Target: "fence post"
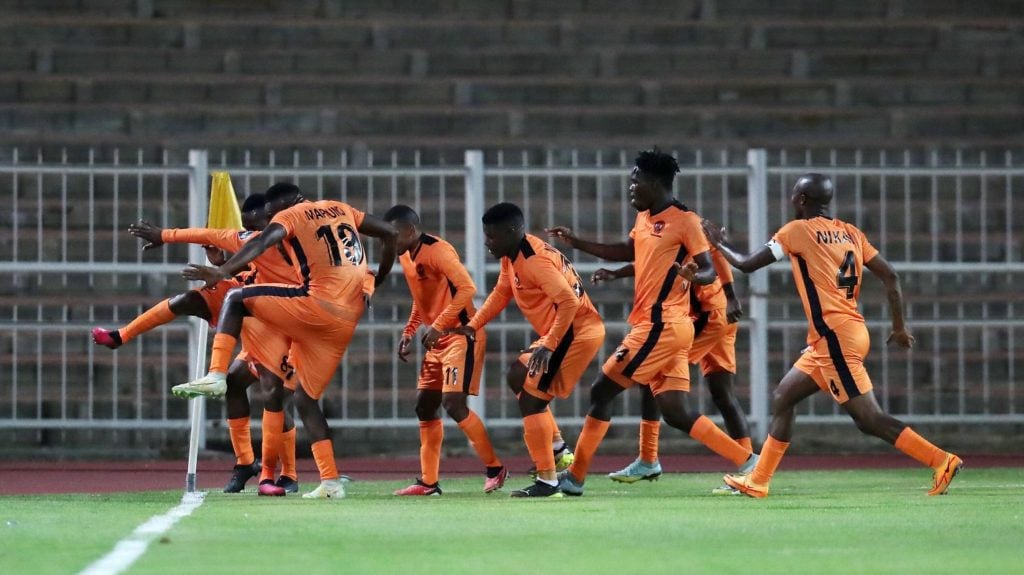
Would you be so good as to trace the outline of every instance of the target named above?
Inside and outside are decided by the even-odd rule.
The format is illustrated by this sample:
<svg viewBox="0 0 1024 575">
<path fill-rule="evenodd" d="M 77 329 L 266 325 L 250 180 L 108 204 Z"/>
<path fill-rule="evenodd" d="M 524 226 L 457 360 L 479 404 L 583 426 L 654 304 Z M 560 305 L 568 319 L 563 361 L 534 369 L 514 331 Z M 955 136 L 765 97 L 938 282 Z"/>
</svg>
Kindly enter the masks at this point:
<svg viewBox="0 0 1024 575">
<path fill-rule="evenodd" d="M 749 283 L 749 297 L 750 363 L 751 417 L 754 425 L 755 437 L 764 438 L 768 432 L 769 416 L 768 344 L 767 317 L 768 270 L 762 269 L 750 275 Z M 763 149 L 752 149 L 747 151 L 748 179 L 748 251 L 753 249 L 757 242 L 768 240 L 767 219 L 767 152 Z"/>
<path fill-rule="evenodd" d="M 189 150 L 189 199 L 188 226 L 195 228 L 203 228 L 207 226 L 207 219 L 209 195 L 209 186 L 208 152 L 204 150 Z M 189 400 L 189 410 L 192 427 L 189 450 L 189 464 L 186 491 L 194 491 L 197 450 L 206 448 L 205 397 Z M 189 359 L 189 370 L 194 378 L 202 377 L 206 369 L 206 350 L 208 323 L 198 318 L 193 317 L 189 319 L 191 324 L 190 337 L 191 352 Z M 205 253 L 201 246 L 193 244 L 189 246 L 189 261 L 199 263 L 205 262 Z"/>
<path fill-rule="evenodd" d="M 484 156 L 481 150 L 466 150 L 465 155 L 466 178 L 465 185 L 465 217 L 464 221 L 465 231 L 465 264 L 477 288 L 476 304 L 479 308 L 481 295 L 486 293 L 486 274 L 484 254 L 484 242 L 481 219 L 484 211 Z M 486 371 L 482 374 L 479 395 L 469 397 L 469 405 L 482 419 L 486 419 L 485 406 Z"/>
</svg>

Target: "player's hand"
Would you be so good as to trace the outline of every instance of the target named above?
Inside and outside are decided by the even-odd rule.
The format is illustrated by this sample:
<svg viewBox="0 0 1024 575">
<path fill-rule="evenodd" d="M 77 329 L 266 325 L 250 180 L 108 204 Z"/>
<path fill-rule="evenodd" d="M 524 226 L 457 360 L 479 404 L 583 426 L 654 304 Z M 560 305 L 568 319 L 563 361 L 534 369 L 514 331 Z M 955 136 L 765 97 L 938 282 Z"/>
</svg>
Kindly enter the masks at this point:
<svg viewBox="0 0 1024 575">
<path fill-rule="evenodd" d="M 162 246 L 164 242 L 162 240 L 162 228 L 155 226 L 144 220 L 139 220 L 138 222 L 129 225 L 128 230 L 130 235 L 148 242 L 143 246 L 143 250 L 146 251 Z"/>
<path fill-rule="evenodd" d="M 915 338 L 905 329 L 893 330 L 887 339 L 887 343 L 894 343 L 900 347 L 909 349 L 913 347 L 913 343 L 915 342 Z"/>
<path fill-rule="evenodd" d="M 432 349 L 443 334 L 442 332 L 432 327 L 430 327 L 424 334 L 421 339 L 422 344 L 426 350 Z"/>
<path fill-rule="evenodd" d="M 728 241 L 726 228 L 717 226 L 714 222 L 706 219 L 701 219 L 701 226 L 709 242 L 716 247 L 722 244 L 723 242 Z"/>
<path fill-rule="evenodd" d="M 603 281 L 608 281 L 618 279 L 617 274 L 612 270 L 604 268 L 600 268 L 594 272 L 591 277 L 590 280 L 592 284 L 596 284 Z"/>
<path fill-rule="evenodd" d="M 223 251 L 218 247 L 211 245 L 204 245 L 203 247 L 205 251 L 207 258 L 213 265 L 218 266 L 223 265 L 227 260 Z"/>
<path fill-rule="evenodd" d="M 230 279 L 231 276 L 221 271 L 219 267 L 199 265 L 190 263 L 182 270 L 181 275 L 185 279 L 193 281 L 203 281 L 206 287 L 211 287 L 223 280 Z"/>
<path fill-rule="evenodd" d="M 551 237 L 559 240 L 566 244 L 571 245 L 576 238 L 571 228 L 564 226 L 557 226 L 550 228 L 546 228 L 545 232 Z"/>
<path fill-rule="evenodd" d="M 475 341 L 475 335 L 476 331 L 474 328 L 467 326 L 462 326 L 452 329 L 446 330 L 445 333 L 447 335 L 451 334 L 462 335 L 466 337 L 471 341 Z"/>
<path fill-rule="evenodd" d="M 679 276 L 683 278 L 688 283 L 693 282 L 699 269 L 699 267 L 696 262 L 691 261 L 684 265 L 676 264 L 674 265 Z"/>
<path fill-rule="evenodd" d="M 553 352 L 542 346 L 540 346 L 533 349 L 527 366 L 530 377 L 540 373 L 542 374 L 548 372 L 549 362 Z"/>
<path fill-rule="evenodd" d="M 743 315 L 742 305 L 737 298 L 727 298 L 727 303 L 726 314 L 728 323 L 737 323 Z"/>
<path fill-rule="evenodd" d="M 412 342 L 412 336 L 410 335 L 403 334 L 400 340 L 397 352 L 398 358 L 403 362 L 407 362 L 410 351 L 410 346 Z"/>
</svg>

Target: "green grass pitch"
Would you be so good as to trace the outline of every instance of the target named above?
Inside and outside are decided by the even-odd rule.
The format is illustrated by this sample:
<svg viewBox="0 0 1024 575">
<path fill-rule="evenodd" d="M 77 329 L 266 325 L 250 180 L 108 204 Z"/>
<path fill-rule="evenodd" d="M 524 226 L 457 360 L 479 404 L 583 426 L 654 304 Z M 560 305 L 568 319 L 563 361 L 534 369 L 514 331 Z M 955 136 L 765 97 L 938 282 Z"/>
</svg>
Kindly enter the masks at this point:
<svg viewBox="0 0 1024 575">
<path fill-rule="evenodd" d="M 925 497 L 931 479 L 927 470 L 811 472 L 779 472 L 768 500 L 709 496 L 720 476 L 709 474 L 668 475 L 656 482 L 622 486 L 597 475 L 589 479 L 584 497 L 555 500 L 513 500 L 505 493 L 483 495 L 479 478 L 444 480 L 445 495 L 431 498 L 396 498 L 389 494 L 405 482 L 359 481 L 348 485 L 348 498 L 337 501 L 307 501 L 295 496 L 276 498 L 210 493 L 203 505 L 153 544 L 127 572 L 135 574 L 194 573 L 434 573 L 613 574 L 644 573 L 1012 573 L 1024 570 L 1024 472 L 1020 469 L 966 469 L 945 497 Z M 104 554 L 142 522 L 177 505 L 180 491 L 101 495 L 0 496 L 0 573 L 75 573 Z M 505 489 L 525 486 L 528 480 L 514 476 Z"/>
</svg>

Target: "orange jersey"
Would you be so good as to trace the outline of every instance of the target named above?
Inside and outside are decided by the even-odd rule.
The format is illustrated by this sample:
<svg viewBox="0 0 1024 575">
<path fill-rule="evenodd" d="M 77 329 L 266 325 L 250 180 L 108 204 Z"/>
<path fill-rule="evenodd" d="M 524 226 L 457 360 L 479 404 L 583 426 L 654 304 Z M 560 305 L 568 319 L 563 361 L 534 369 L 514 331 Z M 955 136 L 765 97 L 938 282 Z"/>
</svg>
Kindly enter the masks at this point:
<svg viewBox="0 0 1024 575">
<path fill-rule="evenodd" d="M 702 286 L 695 284 L 691 284 L 691 296 L 690 301 L 692 315 L 719 309 L 725 309 L 727 305 L 727 299 L 724 292 L 723 286 L 733 282 L 733 277 L 730 264 L 718 250 L 712 246 L 710 247 L 712 262 L 717 274 L 715 281 L 709 284 Z M 692 254 L 687 256 L 687 261 L 692 261 Z"/>
<path fill-rule="evenodd" d="M 302 284 L 308 289 L 308 293 L 317 298 L 348 306 L 363 306 L 362 297 L 367 268 L 364 251 L 359 236 L 358 229 L 364 218 L 364 213 L 342 202 L 330 200 L 301 202 L 276 214 L 270 223 L 281 225 L 287 234 L 282 242 L 286 249 Z"/>
<path fill-rule="evenodd" d="M 259 232 L 198 228 L 200 229 L 188 228 L 184 229 L 166 229 L 162 231 L 161 238 L 165 243 L 186 243 L 211 245 L 230 252 L 237 252 L 246 242 L 259 235 Z M 260 283 L 299 283 L 290 258 L 280 245 L 266 251 L 250 263 L 251 270 L 239 274 L 245 284 Z"/>
<path fill-rule="evenodd" d="M 470 328 L 479 329 L 495 317 L 514 299 L 526 319 L 541 337 L 537 343 L 554 351 L 570 327 L 575 328 L 576 335 L 596 324 L 600 324 L 600 317 L 585 291 L 580 277 L 571 263 L 562 253 L 534 235 L 527 234 L 522 241 L 518 251 L 513 258 L 502 257 L 500 272 L 496 285 L 481 308 L 469 323 Z"/>
<path fill-rule="evenodd" d="M 791 221 L 777 231 L 769 245 L 777 258 L 787 254 L 790 258 L 795 282 L 809 322 L 808 345 L 812 344 L 831 330 L 848 321 L 865 322 L 857 308 L 863 264 L 876 256 L 879 252 L 854 225 L 835 219 L 816 217 Z"/>
<path fill-rule="evenodd" d="M 468 324 L 470 317 L 476 312 L 471 301 L 477 289 L 469 273 L 460 261 L 459 255 L 452 245 L 440 238 L 426 234 L 421 234 L 419 244 L 416 249 L 400 255 L 399 259 L 413 298 L 412 311 L 404 333 L 410 336 L 424 321 L 439 331 Z"/>
<path fill-rule="evenodd" d="M 630 233 L 634 243 L 635 257 L 635 293 L 633 309 L 628 319 L 629 323 L 634 326 L 645 323 L 670 323 L 688 320 L 690 309 L 689 294 L 682 289 L 682 280 L 673 264 L 684 262 L 687 257 L 708 251 L 710 247 L 702 230 L 699 217 L 677 201 L 656 214 L 646 211 L 638 213 L 634 227 Z"/>
</svg>

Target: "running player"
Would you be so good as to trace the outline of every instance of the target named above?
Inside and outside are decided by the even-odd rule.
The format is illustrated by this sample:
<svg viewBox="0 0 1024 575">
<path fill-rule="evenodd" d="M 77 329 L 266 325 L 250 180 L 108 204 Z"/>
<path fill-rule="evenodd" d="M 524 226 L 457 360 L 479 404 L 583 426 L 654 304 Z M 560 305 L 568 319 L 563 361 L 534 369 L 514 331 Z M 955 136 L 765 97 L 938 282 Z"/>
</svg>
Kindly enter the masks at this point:
<svg viewBox="0 0 1024 575">
<path fill-rule="evenodd" d="M 742 315 L 742 307 L 734 291 L 731 267 L 718 250 L 711 249 L 712 260 L 717 276 L 715 281 L 705 286 L 690 285 L 690 317 L 694 324 L 694 340 L 688 356 L 690 364 L 699 365 L 714 403 L 722 415 L 726 430 L 733 439 L 748 449 L 752 448 L 746 417 L 733 390 L 733 377 L 736 372 L 735 346 L 738 320 Z M 638 458 L 624 469 L 608 474 L 612 480 L 624 483 L 632 483 L 642 480 L 652 481 L 660 477 L 662 470 L 658 457 L 658 441 L 661 415 L 649 386 L 641 386 L 641 417 Z M 593 273 L 592 282 L 633 276 L 635 267 L 631 264 L 614 271 L 602 268 Z M 716 494 L 732 494 L 737 492 L 726 485 L 712 491 Z"/>
<path fill-rule="evenodd" d="M 488 209 L 483 216 L 485 241 L 488 251 L 501 262 L 501 270 L 496 284 L 481 308 L 466 325 L 456 331 L 473 338 L 514 299 L 521 312 L 540 337 L 509 368 L 509 379 L 518 379 L 522 391 L 517 397 L 524 424 L 524 438 L 538 477 L 532 485 L 513 492 L 511 497 L 560 497 L 553 444 L 554 424 L 548 404 L 555 398 L 567 398 L 603 343 L 605 331 L 600 317 L 583 288 L 582 282 L 574 267 L 563 254 L 539 238 L 526 233 L 524 217 L 519 207 L 509 203 L 500 203 Z"/>
<path fill-rule="evenodd" d="M 486 334 L 480 329 L 474 338 L 453 334 L 443 335 L 447 330 L 467 324 L 475 310 L 472 301 L 477 289 L 453 246 L 442 239 L 419 231 L 420 217 L 411 207 L 397 204 L 385 213 L 384 220 L 393 224 L 398 232 L 396 243 L 400 263 L 413 298 L 412 309 L 398 348 L 398 358 L 406 362 L 413 337 L 421 324 L 428 324 L 420 342 L 426 351 L 418 380 L 416 412 L 419 420 L 421 475 L 412 485 L 394 492 L 395 495 L 412 496 L 440 495 L 442 491 L 438 483 L 443 427 L 438 411 L 442 405 L 463 431 L 486 468 L 485 494 L 502 488 L 509 472 L 496 455 L 483 422 L 467 405 L 468 395 L 477 395 L 486 352 Z"/>
<path fill-rule="evenodd" d="M 180 386 L 184 392 L 212 395 L 223 389 L 227 362 L 236 346 L 243 317 L 252 316 L 262 320 L 272 329 L 284 334 L 291 341 L 289 361 L 294 365 L 299 382 L 295 395 L 295 403 L 310 438 L 321 481 L 318 487 L 302 497 L 312 499 L 345 497 L 338 473 L 326 418 L 318 403 L 331 380 L 364 311 L 363 284 L 367 266 L 359 233 L 382 239 L 383 249 L 375 280 L 377 287 L 386 278 L 395 260 L 395 229 L 389 224 L 337 200 L 305 201 L 299 188 L 292 183 L 275 183 L 266 192 L 267 210 L 273 219 L 262 234 L 248 242 L 222 266 L 212 267 L 192 264 L 181 273 L 186 279 L 203 280 L 210 286 L 236 273 L 262 253 L 280 244 L 284 246 L 301 280 L 301 284 L 261 284 L 232 290 L 226 299 L 214 341 L 209 373 L 204 377 Z"/>
<path fill-rule="evenodd" d="M 755 458 L 750 451 L 723 432 L 707 417 L 691 412 L 688 405 L 689 379 L 688 355 L 693 340 L 694 328 L 690 317 L 688 284 L 708 285 L 715 281 L 716 275 L 698 217 L 672 197 L 671 191 L 678 164 L 672 156 L 655 150 L 642 152 L 636 158 L 629 189 L 631 204 L 639 212 L 627 242 L 616 244 L 602 244 L 579 239 L 567 227 L 556 227 L 546 231 L 575 248 L 608 260 L 635 262 L 636 278 L 634 304 L 629 320 L 632 329 L 612 356 L 604 363 L 603 372 L 591 387 L 591 406 L 575 450 L 575 463 L 559 475 L 561 491 L 570 495 L 582 495 L 587 472 L 594 455 L 609 427 L 613 400 L 624 390 L 636 384 L 649 386 L 667 424 L 685 432 L 740 468 L 751 466 Z M 688 255 L 693 260 L 683 265 Z"/>
<path fill-rule="evenodd" d="M 749 475 L 726 475 L 725 482 L 748 496 L 762 498 L 768 495 L 770 481 L 791 441 L 796 404 L 820 390 L 828 392 L 848 413 L 862 432 L 881 438 L 912 458 L 933 469 L 933 485 L 928 495 L 943 495 L 962 466 L 960 458 L 933 445 L 904 424 L 882 411 L 872 391 L 872 384 L 863 363 L 869 351 L 870 342 L 864 319 L 857 309 L 863 267 L 867 267 L 885 285 L 893 329 L 887 341 L 909 349 L 914 341 L 904 322 L 902 291 L 897 273 L 857 227 L 828 215 L 828 207 L 833 195 L 833 182 L 823 174 L 811 173 L 797 179 L 791 198 L 797 217 L 779 229 L 769 243 L 750 254 L 742 254 L 730 245 L 723 230 L 706 221 L 703 226 L 708 239 L 716 245 L 730 263 L 748 274 L 787 256 L 791 263 L 794 279 L 809 322 L 806 349 L 773 393 L 773 416 L 768 436 L 762 448 L 760 460 Z"/>
</svg>

